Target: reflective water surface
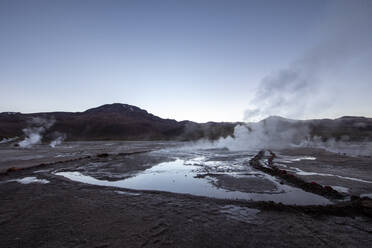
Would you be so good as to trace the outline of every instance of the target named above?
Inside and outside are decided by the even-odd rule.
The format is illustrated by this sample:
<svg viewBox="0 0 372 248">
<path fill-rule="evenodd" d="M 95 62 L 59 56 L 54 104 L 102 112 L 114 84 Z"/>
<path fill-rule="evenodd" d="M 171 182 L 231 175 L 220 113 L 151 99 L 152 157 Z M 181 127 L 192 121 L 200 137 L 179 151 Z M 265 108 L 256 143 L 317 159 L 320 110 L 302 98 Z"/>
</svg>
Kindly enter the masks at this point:
<svg viewBox="0 0 372 248">
<path fill-rule="evenodd" d="M 152 155 L 158 155 L 161 153 L 173 157 L 173 161 L 162 162 L 131 177 L 120 180 L 111 177 L 107 180 L 99 179 L 80 171 L 65 171 L 55 172 L 55 175 L 63 176 L 71 180 L 94 185 L 107 186 L 138 190 L 148 190 L 163 191 L 188 194 L 218 198 L 253 200 L 256 201 L 272 201 L 287 204 L 309 205 L 316 204 L 331 204 L 329 200 L 321 196 L 304 191 L 298 188 L 283 184 L 278 179 L 251 168 L 247 163 L 253 154 L 233 152 L 222 150 L 177 151 L 163 150 L 165 151 L 153 152 Z"/>
</svg>

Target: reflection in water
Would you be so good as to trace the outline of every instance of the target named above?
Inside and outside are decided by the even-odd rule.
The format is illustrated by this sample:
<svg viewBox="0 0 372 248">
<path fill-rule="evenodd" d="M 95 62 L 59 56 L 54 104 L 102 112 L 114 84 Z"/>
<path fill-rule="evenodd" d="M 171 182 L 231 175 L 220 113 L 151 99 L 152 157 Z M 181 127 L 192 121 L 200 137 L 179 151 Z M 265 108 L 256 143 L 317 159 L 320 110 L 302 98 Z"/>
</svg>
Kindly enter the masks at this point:
<svg viewBox="0 0 372 248">
<path fill-rule="evenodd" d="M 45 179 L 39 179 L 35 177 L 24 177 L 26 178 L 19 179 L 9 180 L 9 182 L 17 182 L 22 184 L 26 184 L 35 183 L 45 184 L 49 183 L 49 181 Z"/>
<path fill-rule="evenodd" d="M 136 176 L 122 180 L 113 181 L 101 180 L 83 174 L 79 172 L 57 172 L 56 175 L 63 176 L 71 180 L 89 184 L 104 186 L 108 186 L 138 190 L 151 190 L 172 192 L 219 198 L 252 200 L 257 201 L 269 201 L 280 202 L 286 204 L 311 205 L 318 205 L 330 204 L 331 202 L 325 198 L 287 185 L 282 185 L 274 178 L 267 175 L 261 176 L 262 180 L 270 180 L 277 188 L 274 192 L 262 193 L 235 191 L 229 191 L 222 188 L 218 188 L 212 184 L 214 178 L 208 176 L 204 178 L 195 178 L 200 168 L 203 159 L 199 158 L 194 158 L 189 160 L 177 159 L 174 161 L 161 163 L 136 175 Z"/>
<path fill-rule="evenodd" d="M 295 173 L 298 175 L 305 176 L 322 176 L 331 177 L 335 177 L 348 180 L 361 182 L 366 183 L 372 183 L 372 181 L 369 181 L 357 178 L 349 177 L 342 176 L 333 174 L 326 173 L 308 172 L 302 170 L 296 167 L 290 167 L 293 171 Z"/>
</svg>

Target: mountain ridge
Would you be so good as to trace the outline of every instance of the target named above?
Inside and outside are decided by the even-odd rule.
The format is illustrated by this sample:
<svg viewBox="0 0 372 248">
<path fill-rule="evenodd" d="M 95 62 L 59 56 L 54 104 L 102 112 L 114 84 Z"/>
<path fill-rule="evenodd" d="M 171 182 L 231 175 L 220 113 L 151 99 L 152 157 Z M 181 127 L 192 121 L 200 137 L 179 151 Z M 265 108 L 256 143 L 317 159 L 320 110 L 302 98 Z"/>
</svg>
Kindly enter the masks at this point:
<svg viewBox="0 0 372 248">
<path fill-rule="evenodd" d="M 235 122 L 213 122 L 199 123 L 187 120 L 181 121 L 177 121 L 173 119 L 164 119 L 152 114 L 145 110 L 133 105 L 118 103 L 106 104 L 79 112 L 49 112 L 29 113 L 25 114 L 18 112 L 4 112 L 0 113 L 0 139 L 7 138 L 20 137 L 24 136 L 23 129 L 36 125 L 31 120 L 38 118 L 56 121 L 46 132 L 44 136 L 47 140 L 53 139 L 57 134 L 64 134 L 67 140 L 186 140 L 184 141 L 203 139 L 215 140 L 221 137 L 233 136 L 235 126 L 240 125 L 248 125 L 251 123 Z M 283 132 L 291 128 L 309 128 L 311 136 L 317 136 L 327 139 L 331 138 L 340 139 L 347 137 L 351 140 L 372 140 L 372 118 L 357 116 L 344 116 L 334 119 L 320 119 L 300 120 L 290 119 L 279 116 L 271 116 L 256 123 L 263 125 L 275 126 L 276 132 Z"/>
<path fill-rule="evenodd" d="M 50 112 L 30 113 L 24 114 L 16 112 L 6 112 L 0 113 L 0 138 L 9 138 L 23 135 L 22 130 L 30 126 L 30 121 L 34 118 L 54 119 L 56 123 L 46 132 L 45 139 L 52 139 L 55 133 L 61 133 L 65 134 L 68 140 L 194 140 L 203 138 L 210 139 L 215 139 L 232 135 L 235 125 L 234 123 L 198 123 L 190 121 L 183 121 L 179 122 L 172 119 L 164 119 L 154 115 L 141 108 L 128 104 L 114 103 L 112 104 L 106 104 L 80 112 Z"/>
</svg>

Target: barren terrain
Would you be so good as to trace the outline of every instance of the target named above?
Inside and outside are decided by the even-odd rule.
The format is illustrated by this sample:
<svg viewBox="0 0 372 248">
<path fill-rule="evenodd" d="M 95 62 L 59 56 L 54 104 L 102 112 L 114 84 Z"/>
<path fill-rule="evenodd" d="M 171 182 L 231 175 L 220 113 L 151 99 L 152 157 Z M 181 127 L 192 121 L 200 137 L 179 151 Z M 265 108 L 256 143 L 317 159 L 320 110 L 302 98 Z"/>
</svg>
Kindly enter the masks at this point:
<svg viewBox="0 0 372 248">
<path fill-rule="evenodd" d="M 330 186 L 344 192 L 344 199 L 335 199 L 305 191 L 279 177 L 269 175 L 250 166 L 249 162 L 259 151 L 231 151 L 224 149 L 197 149 L 181 143 L 168 142 L 118 142 L 78 143 L 70 142 L 53 149 L 42 145 L 27 150 L 3 145 L 1 149 L 2 157 L 1 166 L 3 173 L 0 178 L 0 247 L 222 247 L 368 247 L 372 240 L 371 201 L 367 198 L 357 198 L 372 193 L 371 157 L 348 157 L 315 149 L 301 149 L 276 151 L 275 165 L 304 180 Z M 308 176 L 303 171 L 315 173 Z M 264 157 L 261 162 L 265 165 L 267 161 Z"/>
</svg>

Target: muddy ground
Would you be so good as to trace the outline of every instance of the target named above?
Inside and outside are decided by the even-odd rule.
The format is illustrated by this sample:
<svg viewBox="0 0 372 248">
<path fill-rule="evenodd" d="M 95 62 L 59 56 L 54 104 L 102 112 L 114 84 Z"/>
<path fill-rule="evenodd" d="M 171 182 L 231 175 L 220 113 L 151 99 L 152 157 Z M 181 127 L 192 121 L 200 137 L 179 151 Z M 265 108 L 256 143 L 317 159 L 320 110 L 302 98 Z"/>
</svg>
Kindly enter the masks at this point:
<svg viewBox="0 0 372 248">
<path fill-rule="evenodd" d="M 111 154 L 107 156 L 95 156 L 103 153 L 99 148 L 96 154 L 92 152 L 87 158 L 61 163 L 52 163 L 52 158 L 43 166 L 13 171 L 0 175 L 0 247 L 341 247 L 369 247 L 372 241 L 372 222 L 371 217 L 354 209 L 350 211 L 327 211 L 344 207 L 290 206 L 268 202 L 211 198 L 192 195 L 146 190 L 134 190 L 93 185 L 71 181 L 67 178 L 55 175 L 51 171 L 80 171 L 95 178 L 109 181 L 128 178 L 159 163 L 173 159 L 160 153 L 150 159 L 144 154 Z M 372 167 L 369 158 L 347 158 L 332 154 L 311 150 L 280 151 L 279 162 L 287 166 L 330 173 L 330 170 L 324 171 L 319 164 L 311 166 L 305 163 L 326 161 L 331 167 L 340 166 L 343 175 L 351 176 L 347 171 L 356 171 L 351 177 L 370 180 Z M 350 191 L 356 194 L 371 192 L 371 185 L 367 183 L 354 184 L 355 181 L 318 176 L 327 184 L 334 179 L 339 186 L 348 187 L 341 181 L 347 181 Z M 230 190 L 243 189 L 248 187 L 242 179 L 233 180 L 220 169 L 216 184 L 224 185 Z M 23 184 L 12 180 L 33 177 L 49 181 L 47 183 L 35 183 Z M 319 156 L 319 160 L 311 160 L 289 161 L 287 156 Z M 142 151 L 163 148 L 155 144 L 141 146 Z M 272 186 L 264 184 L 265 190 L 270 190 Z M 312 177 L 302 176 L 307 180 L 314 180 Z M 253 179 L 254 186 L 261 183 Z M 354 167 L 351 161 L 358 163 Z M 351 163 L 345 163 L 345 158 Z"/>
<path fill-rule="evenodd" d="M 96 141 L 95 142 L 89 141 L 80 141 L 78 142 L 65 142 L 61 145 L 57 146 L 53 148 L 48 145 L 35 145 L 30 149 L 26 149 L 15 146 L 17 143 L 5 144 L 0 144 L 0 173 L 4 173 L 8 168 L 25 168 L 34 167 L 43 164 L 47 164 L 59 162 L 63 162 L 77 160 L 83 158 L 99 155 L 125 154 L 129 153 L 155 150 L 167 147 L 179 146 L 180 142 L 156 142 L 148 141 L 150 142 L 142 141 L 138 142 L 114 141 L 110 142 Z"/>
<path fill-rule="evenodd" d="M 296 175 L 309 182 L 314 181 L 323 185 L 339 186 L 347 188 L 350 195 L 355 195 L 372 194 L 372 157 L 366 157 L 348 156 L 341 154 L 337 154 L 319 149 L 289 149 L 276 152 L 279 154 L 276 164 L 284 169 L 291 171 L 291 168 L 297 168 L 303 171 L 313 173 L 313 175 L 308 174 L 302 175 L 302 172 Z M 312 156 L 316 160 L 308 159 L 287 161 L 300 156 L 311 158 Z M 339 177 L 326 176 L 327 174 L 338 175 Z M 352 181 L 350 178 L 356 179 Z"/>
</svg>

